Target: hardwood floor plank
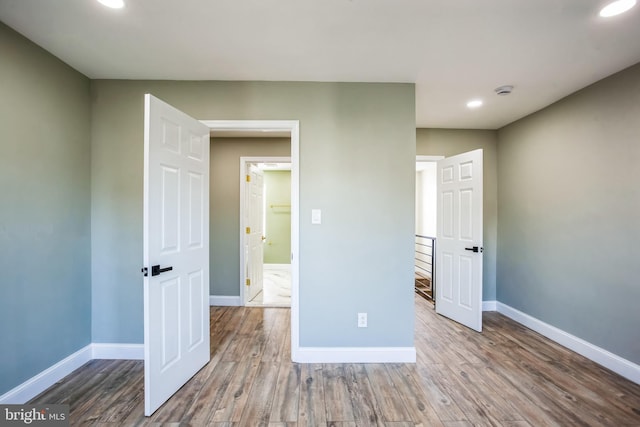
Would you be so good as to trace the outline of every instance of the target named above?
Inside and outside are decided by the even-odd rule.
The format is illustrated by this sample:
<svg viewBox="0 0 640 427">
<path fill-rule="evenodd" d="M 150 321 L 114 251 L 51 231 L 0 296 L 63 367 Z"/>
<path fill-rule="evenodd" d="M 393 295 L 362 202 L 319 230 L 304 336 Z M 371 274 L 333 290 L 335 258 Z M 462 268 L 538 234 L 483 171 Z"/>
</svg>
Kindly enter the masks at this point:
<svg viewBox="0 0 640 427">
<path fill-rule="evenodd" d="M 485 367 L 480 370 L 482 376 L 492 390 L 497 391 L 499 390 L 502 397 L 509 402 L 522 416 L 526 421 L 533 426 L 541 426 L 554 425 L 558 423 L 558 419 L 549 414 L 543 402 L 537 403 L 527 396 L 527 394 L 522 389 L 525 385 L 521 383 L 513 384 L 507 381 L 502 377 L 498 375 L 489 367 Z"/>
<path fill-rule="evenodd" d="M 416 427 L 416 424 L 413 422 L 403 421 L 399 421 L 401 422 L 385 422 L 384 426 L 387 427 Z M 419 425 L 422 426 L 422 424 Z"/>
<path fill-rule="evenodd" d="M 325 395 L 323 381 L 322 365 L 318 364 L 302 364 L 301 369 L 300 400 L 299 406 L 298 421 L 300 426 L 313 426 L 326 424 Z"/>
<path fill-rule="evenodd" d="M 446 369 L 446 365 L 436 364 L 426 366 L 418 365 L 415 369 L 413 376 L 423 390 L 428 401 L 433 407 L 440 418 L 443 422 L 448 421 L 466 421 L 467 417 L 458 406 L 453 397 L 442 387 L 436 381 L 435 374 L 439 371 Z"/>
<path fill-rule="evenodd" d="M 533 427 L 531 424 L 526 421 L 504 421 L 499 424 L 503 427 Z"/>
<path fill-rule="evenodd" d="M 476 405 L 483 408 L 499 421 L 525 421 L 521 413 L 516 409 L 503 397 L 502 393 L 495 393 L 495 389 L 491 387 L 481 374 L 484 368 L 484 364 L 479 366 L 468 364 L 464 364 L 451 369 L 458 383 L 464 386 L 471 396 Z"/>
<path fill-rule="evenodd" d="M 219 407 L 228 388 L 231 382 L 231 378 L 237 365 L 232 362 L 220 362 L 210 376 L 205 384 L 204 384 L 200 393 L 193 401 L 190 405 L 186 401 L 184 406 L 189 406 L 182 421 L 194 426 L 200 426 L 209 424 L 215 410 Z"/>
<path fill-rule="evenodd" d="M 373 389 L 365 368 L 364 364 L 347 364 L 345 368 L 346 382 L 350 397 L 354 415 L 354 421 L 359 424 L 374 426 L 383 426 L 383 421 L 380 416 L 381 412 L 380 407 L 374 395 Z"/>
<path fill-rule="evenodd" d="M 474 392 L 469 390 L 466 384 L 457 377 L 456 366 L 452 367 L 440 365 L 440 367 L 433 375 L 436 383 L 445 390 L 449 396 L 453 399 L 464 414 L 466 419 L 477 425 L 488 422 L 491 425 L 497 425 L 499 421 L 499 415 L 492 411 L 493 408 L 485 402 Z"/>
<path fill-rule="evenodd" d="M 111 423 L 122 423 L 124 419 L 128 418 L 133 411 L 135 411 L 139 403 L 144 402 L 144 379 L 143 375 L 139 375 L 139 377 L 132 385 L 131 389 L 124 389 L 117 399 L 107 408 L 101 414 L 99 420 L 100 422 Z M 133 391 L 133 396 L 130 392 Z"/>
<path fill-rule="evenodd" d="M 324 364 L 322 369 L 324 389 L 324 399 L 327 422 L 332 422 L 355 421 L 355 418 L 348 386 L 344 364 Z"/>
<path fill-rule="evenodd" d="M 270 422 L 294 422 L 298 420 L 300 396 L 301 365 L 285 362 L 280 364 L 271 412 L 269 419 Z"/>
<path fill-rule="evenodd" d="M 216 422 L 229 421 L 237 422 L 241 419 L 243 411 L 246 405 L 248 397 L 259 367 L 259 361 L 250 359 L 240 362 L 234 362 L 235 368 L 226 392 L 223 396 L 222 400 L 216 409 L 211 420 Z"/>
<path fill-rule="evenodd" d="M 406 407 L 399 391 L 389 375 L 387 370 L 383 364 L 366 364 L 364 368 L 368 378 L 372 385 L 372 392 L 378 405 L 379 415 L 380 419 L 386 423 L 392 421 L 412 421 L 413 419 Z"/>
<path fill-rule="evenodd" d="M 247 403 L 241 417 L 240 424 L 250 426 L 264 426 L 268 425 L 272 407 L 279 370 L 279 364 L 274 362 L 261 362 L 248 397 Z"/>
<path fill-rule="evenodd" d="M 288 324 L 289 324 L 288 319 L 289 310 L 279 309 L 275 314 L 276 317 L 272 329 L 266 342 L 262 357 L 262 361 L 272 361 L 279 362 L 285 360 L 289 360 L 290 354 L 284 351 L 285 341 L 287 337 L 287 333 L 289 329 Z"/>
<path fill-rule="evenodd" d="M 398 394 L 398 398 L 402 400 L 409 413 L 410 420 L 417 423 L 422 423 L 426 426 L 438 427 L 443 425 L 436 411 L 425 394 L 423 390 L 416 381 L 417 373 L 415 366 L 404 364 L 386 364 L 386 368 Z"/>
<path fill-rule="evenodd" d="M 444 423 L 445 427 L 475 427 L 475 424 L 472 423 L 468 421 L 447 421 L 445 422 Z"/>
</svg>

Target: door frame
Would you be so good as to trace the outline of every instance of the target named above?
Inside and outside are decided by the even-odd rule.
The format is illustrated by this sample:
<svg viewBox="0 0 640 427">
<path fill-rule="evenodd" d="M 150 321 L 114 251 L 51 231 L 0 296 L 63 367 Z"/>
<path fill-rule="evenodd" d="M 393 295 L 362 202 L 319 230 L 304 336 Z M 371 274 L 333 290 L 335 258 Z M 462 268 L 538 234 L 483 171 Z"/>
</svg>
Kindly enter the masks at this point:
<svg viewBox="0 0 640 427">
<path fill-rule="evenodd" d="M 201 120 L 210 130 L 231 131 L 260 131 L 264 132 L 285 131 L 290 132 L 291 154 L 291 269 L 291 359 L 296 361 L 299 350 L 299 168 L 299 146 L 300 140 L 298 120 Z"/>
<path fill-rule="evenodd" d="M 245 267 L 246 260 L 244 254 L 244 248 L 246 244 L 247 235 L 245 231 L 244 218 L 245 211 L 248 207 L 246 204 L 246 175 L 248 175 L 249 165 L 257 163 L 290 163 L 292 168 L 292 158 L 288 156 L 254 156 L 250 157 L 240 157 L 240 173 L 239 177 L 240 199 L 240 244 L 240 300 L 242 307 L 247 305 L 245 290 L 246 271 Z M 294 238 L 292 229 L 291 241 Z M 292 202 L 292 215 L 293 213 L 293 200 Z M 293 214 L 292 216 L 292 227 L 293 225 Z M 292 189 L 293 191 L 293 182 Z M 293 245 L 292 250 L 293 253 Z"/>
</svg>

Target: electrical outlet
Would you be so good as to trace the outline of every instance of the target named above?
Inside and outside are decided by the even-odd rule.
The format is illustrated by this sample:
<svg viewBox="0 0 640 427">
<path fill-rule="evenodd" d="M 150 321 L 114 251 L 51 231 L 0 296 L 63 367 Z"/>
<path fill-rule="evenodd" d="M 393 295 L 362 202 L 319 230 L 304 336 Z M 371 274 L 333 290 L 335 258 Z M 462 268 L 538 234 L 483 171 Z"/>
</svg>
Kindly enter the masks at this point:
<svg viewBox="0 0 640 427">
<path fill-rule="evenodd" d="M 366 328 L 367 326 L 367 313 L 358 313 L 358 327 L 361 328 Z"/>
</svg>

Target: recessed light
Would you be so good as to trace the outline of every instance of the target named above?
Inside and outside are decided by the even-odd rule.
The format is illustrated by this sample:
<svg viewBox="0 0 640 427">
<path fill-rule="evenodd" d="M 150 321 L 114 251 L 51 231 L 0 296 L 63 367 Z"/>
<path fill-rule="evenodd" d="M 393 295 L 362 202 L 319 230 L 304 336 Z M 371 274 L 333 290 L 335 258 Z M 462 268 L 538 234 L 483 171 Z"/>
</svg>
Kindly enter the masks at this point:
<svg viewBox="0 0 640 427">
<path fill-rule="evenodd" d="M 483 101 L 479 99 L 475 99 L 467 102 L 467 107 L 472 109 L 477 108 L 483 105 Z"/>
<path fill-rule="evenodd" d="M 98 0 L 98 2 L 109 8 L 118 9 L 125 7 L 124 0 Z"/>
<path fill-rule="evenodd" d="M 636 0 L 617 0 L 610 3 L 601 9 L 599 15 L 602 17 L 610 17 L 618 15 L 623 13 L 631 9 L 636 4 Z"/>
</svg>

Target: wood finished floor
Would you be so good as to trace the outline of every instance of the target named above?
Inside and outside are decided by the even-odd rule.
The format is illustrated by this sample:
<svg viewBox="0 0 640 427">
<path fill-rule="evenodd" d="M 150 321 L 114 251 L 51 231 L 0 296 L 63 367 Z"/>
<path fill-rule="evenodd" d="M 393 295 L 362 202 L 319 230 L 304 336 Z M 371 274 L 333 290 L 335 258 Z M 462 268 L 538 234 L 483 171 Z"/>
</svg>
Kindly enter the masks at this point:
<svg viewBox="0 0 640 427">
<path fill-rule="evenodd" d="M 497 313 L 484 313 L 484 333 L 478 334 L 435 314 L 429 303 L 417 296 L 416 301 L 416 344 L 418 359 L 416 364 L 295 364 L 290 362 L 289 309 L 273 308 L 211 307 L 211 361 L 150 418 L 143 417 L 143 361 L 93 360 L 33 399 L 30 403 L 69 404 L 71 425 L 120 426 L 323 426 L 353 427 L 358 426 L 438 426 L 457 427 L 478 426 L 531 427 L 546 426 L 640 426 L 640 386 L 633 383 L 550 341 Z"/>
</svg>

